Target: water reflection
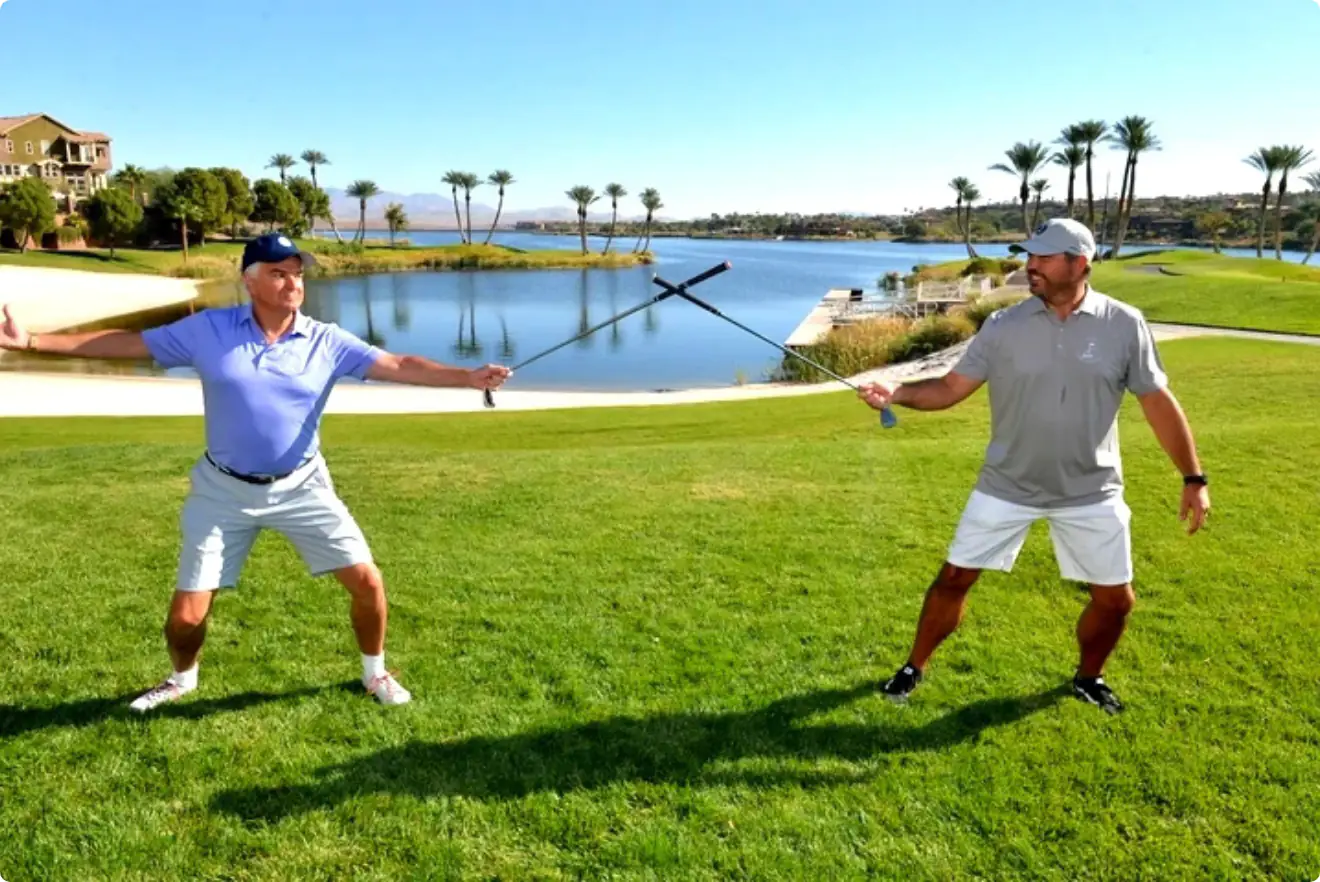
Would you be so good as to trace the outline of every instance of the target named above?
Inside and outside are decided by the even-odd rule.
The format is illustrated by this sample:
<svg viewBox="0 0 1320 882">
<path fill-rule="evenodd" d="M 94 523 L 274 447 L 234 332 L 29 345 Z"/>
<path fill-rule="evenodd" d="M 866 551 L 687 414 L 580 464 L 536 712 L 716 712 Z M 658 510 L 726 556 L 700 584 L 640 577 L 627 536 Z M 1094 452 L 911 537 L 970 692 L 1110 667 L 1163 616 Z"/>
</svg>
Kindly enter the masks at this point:
<svg viewBox="0 0 1320 882">
<path fill-rule="evenodd" d="M 589 281 L 590 271 L 582 269 L 579 273 L 579 286 L 578 290 L 579 308 L 578 334 L 583 334 L 591 327 L 589 299 Z M 577 342 L 578 349 L 589 349 L 593 344 L 594 334 L 580 338 Z"/>
<path fill-rule="evenodd" d="M 405 285 L 404 278 L 401 274 L 392 274 L 388 276 L 390 286 L 391 300 L 393 311 L 393 330 L 398 331 L 407 331 L 411 324 L 412 317 Z"/>
<path fill-rule="evenodd" d="M 485 347 L 478 340 L 476 334 L 476 304 L 477 300 L 475 280 L 471 272 L 462 272 L 459 284 L 460 293 L 458 339 L 452 350 L 460 359 L 479 359 Z M 466 318 L 468 329 L 468 338 L 464 339 L 464 322 Z"/>
</svg>

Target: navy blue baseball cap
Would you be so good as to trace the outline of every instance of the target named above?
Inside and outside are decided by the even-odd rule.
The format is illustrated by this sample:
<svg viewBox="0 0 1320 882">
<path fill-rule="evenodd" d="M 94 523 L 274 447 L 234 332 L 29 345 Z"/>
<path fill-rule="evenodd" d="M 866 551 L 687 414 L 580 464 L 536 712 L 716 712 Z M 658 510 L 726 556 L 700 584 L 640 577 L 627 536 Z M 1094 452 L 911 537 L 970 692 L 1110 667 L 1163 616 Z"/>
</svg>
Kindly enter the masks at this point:
<svg viewBox="0 0 1320 882">
<path fill-rule="evenodd" d="M 288 236 L 277 233 L 269 233 L 258 236 L 247 243 L 243 253 L 241 270 L 246 271 L 249 266 L 255 263 L 276 263 L 295 256 L 301 258 L 304 267 L 318 265 L 314 256 L 310 253 L 299 249 Z"/>
</svg>

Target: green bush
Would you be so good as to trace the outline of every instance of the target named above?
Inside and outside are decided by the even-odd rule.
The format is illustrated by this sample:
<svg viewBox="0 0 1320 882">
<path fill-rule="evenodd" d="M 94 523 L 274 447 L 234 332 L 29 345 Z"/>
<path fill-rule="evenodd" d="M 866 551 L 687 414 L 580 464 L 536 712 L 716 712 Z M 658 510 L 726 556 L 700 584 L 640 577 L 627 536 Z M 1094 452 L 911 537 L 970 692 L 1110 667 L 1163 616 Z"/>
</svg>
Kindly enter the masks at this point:
<svg viewBox="0 0 1320 882">
<path fill-rule="evenodd" d="M 1011 306 L 1023 299 L 1025 295 L 1012 294 L 992 297 L 983 297 L 974 299 L 963 306 L 957 307 L 951 311 L 953 315 L 959 315 L 967 318 L 978 331 L 989 316 L 998 310 Z"/>
<path fill-rule="evenodd" d="M 968 261 L 960 273 L 961 276 L 1005 276 L 1023 267 L 1024 263 L 1020 260 L 1009 258 L 1000 258 L 978 257 Z"/>
<path fill-rule="evenodd" d="M 915 360 L 946 349 L 972 337 L 976 332 L 977 326 L 965 315 L 951 314 L 930 316 L 914 324 L 907 334 L 894 341 L 889 354 L 888 364 L 898 363 Z"/>
</svg>

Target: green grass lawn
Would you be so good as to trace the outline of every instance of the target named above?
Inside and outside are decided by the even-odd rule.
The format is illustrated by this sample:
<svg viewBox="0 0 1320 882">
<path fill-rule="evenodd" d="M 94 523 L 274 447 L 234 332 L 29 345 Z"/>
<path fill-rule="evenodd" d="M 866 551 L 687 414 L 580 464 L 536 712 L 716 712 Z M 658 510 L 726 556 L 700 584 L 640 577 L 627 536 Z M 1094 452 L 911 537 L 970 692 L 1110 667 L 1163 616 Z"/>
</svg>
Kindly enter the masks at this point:
<svg viewBox="0 0 1320 882">
<path fill-rule="evenodd" d="M 586 254 L 566 249 L 521 250 L 498 245 L 391 246 L 373 241 L 356 250 L 323 239 L 297 240 L 300 246 L 318 254 L 323 274 L 336 275 L 419 269 L 497 269 L 526 268 L 623 267 L 650 261 L 649 254 L 632 254 L 628 250 Z M 189 259 L 185 264 L 181 250 L 116 249 L 113 258 L 107 248 L 64 252 L 0 250 L 0 264 L 103 272 L 136 273 L 209 278 L 237 278 L 243 244 L 221 240 L 189 249 Z"/>
<path fill-rule="evenodd" d="M 1269 259 L 1227 257 L 1204 252 L 1169 251 L 1143 254 L 1096 266 L 1094 283 L 1098 289 L 1140 308 L 1150 320 L 1234 327 L 1268 331 L 1320 334 L 1320 268 Z M 1164 266 L 1169 274 L 1144 272 L 1139 269 Z"/>
<path fill-rule="evenodd" d="M 198 419 L 0 420 L 0 505 L 7 531 L 0 555 L 0 875 L 7 879 L 476 879 L 1311 880 L 1320 870 L 1320 693 L 1315 672 L 1320 549 L 1315 540 L 1320 435 L 1302 402 L 1320 400 L 1320 349 L 1203 338 L 1161 345 L 1212 477 L 1215 511 L 1205 533 L 1189 538 L 1175 516 L 1181 483 L 1130 401 L 1121 421 L 1134 524 L 1139 606 L 1107 674 L 1130 711 L 1113 719 L 1067 695 L 1084 592 L 1059 580 L 1043 526 L 1035 531 L 1012 577 L 987 575 L 974 591 L 965 627 L 940 650 L 909 707 L 887 704 L 874 689 L 905 656 L 922 599 L 975 477 L 988 430 L 984 392 L 947 414 L 910 413 L 890 432 L 850 394 L 667 408 L 328 419 L 323 436 L 338 487 L 371 538 L 392 599 L 387 663 L 416 694 L 413 705 L 382 710 L 363 695 L 342 589 L 304 576 L 293 550 L 275 535 L 260 540 L 239 591 L 219 599 L 196 694 L 150 718 L 130 716 L 125 702 L 165 672 L 160 630 L 175 565 L 178 508 L 203 437 Z"/>
</svg>

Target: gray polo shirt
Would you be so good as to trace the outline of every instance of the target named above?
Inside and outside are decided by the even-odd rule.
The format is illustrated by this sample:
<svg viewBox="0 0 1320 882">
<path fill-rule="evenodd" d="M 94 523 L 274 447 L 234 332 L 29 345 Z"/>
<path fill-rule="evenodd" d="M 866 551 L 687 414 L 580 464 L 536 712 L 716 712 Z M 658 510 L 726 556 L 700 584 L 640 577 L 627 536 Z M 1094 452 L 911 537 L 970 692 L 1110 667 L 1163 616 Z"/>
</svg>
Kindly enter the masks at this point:
<svg viewBox="0 0 1320 882">
<path fill-rule="evenodd" d="M 1149 327 L 1140 311 L 1094 290 L 1089 290 L 1079 307 L 1064 321 L 1035 295 L 988 318 L 953 371 L 988 383 L 993 433 L 976 488 L 988 495 L 1019 504 L 1049 508 L 1091 504 L 1121 494 L 1123 487 L 1116 416 L 1125 390 L 1141 396 L 1163 388 L 1168 382 Z"/>
</svg>

